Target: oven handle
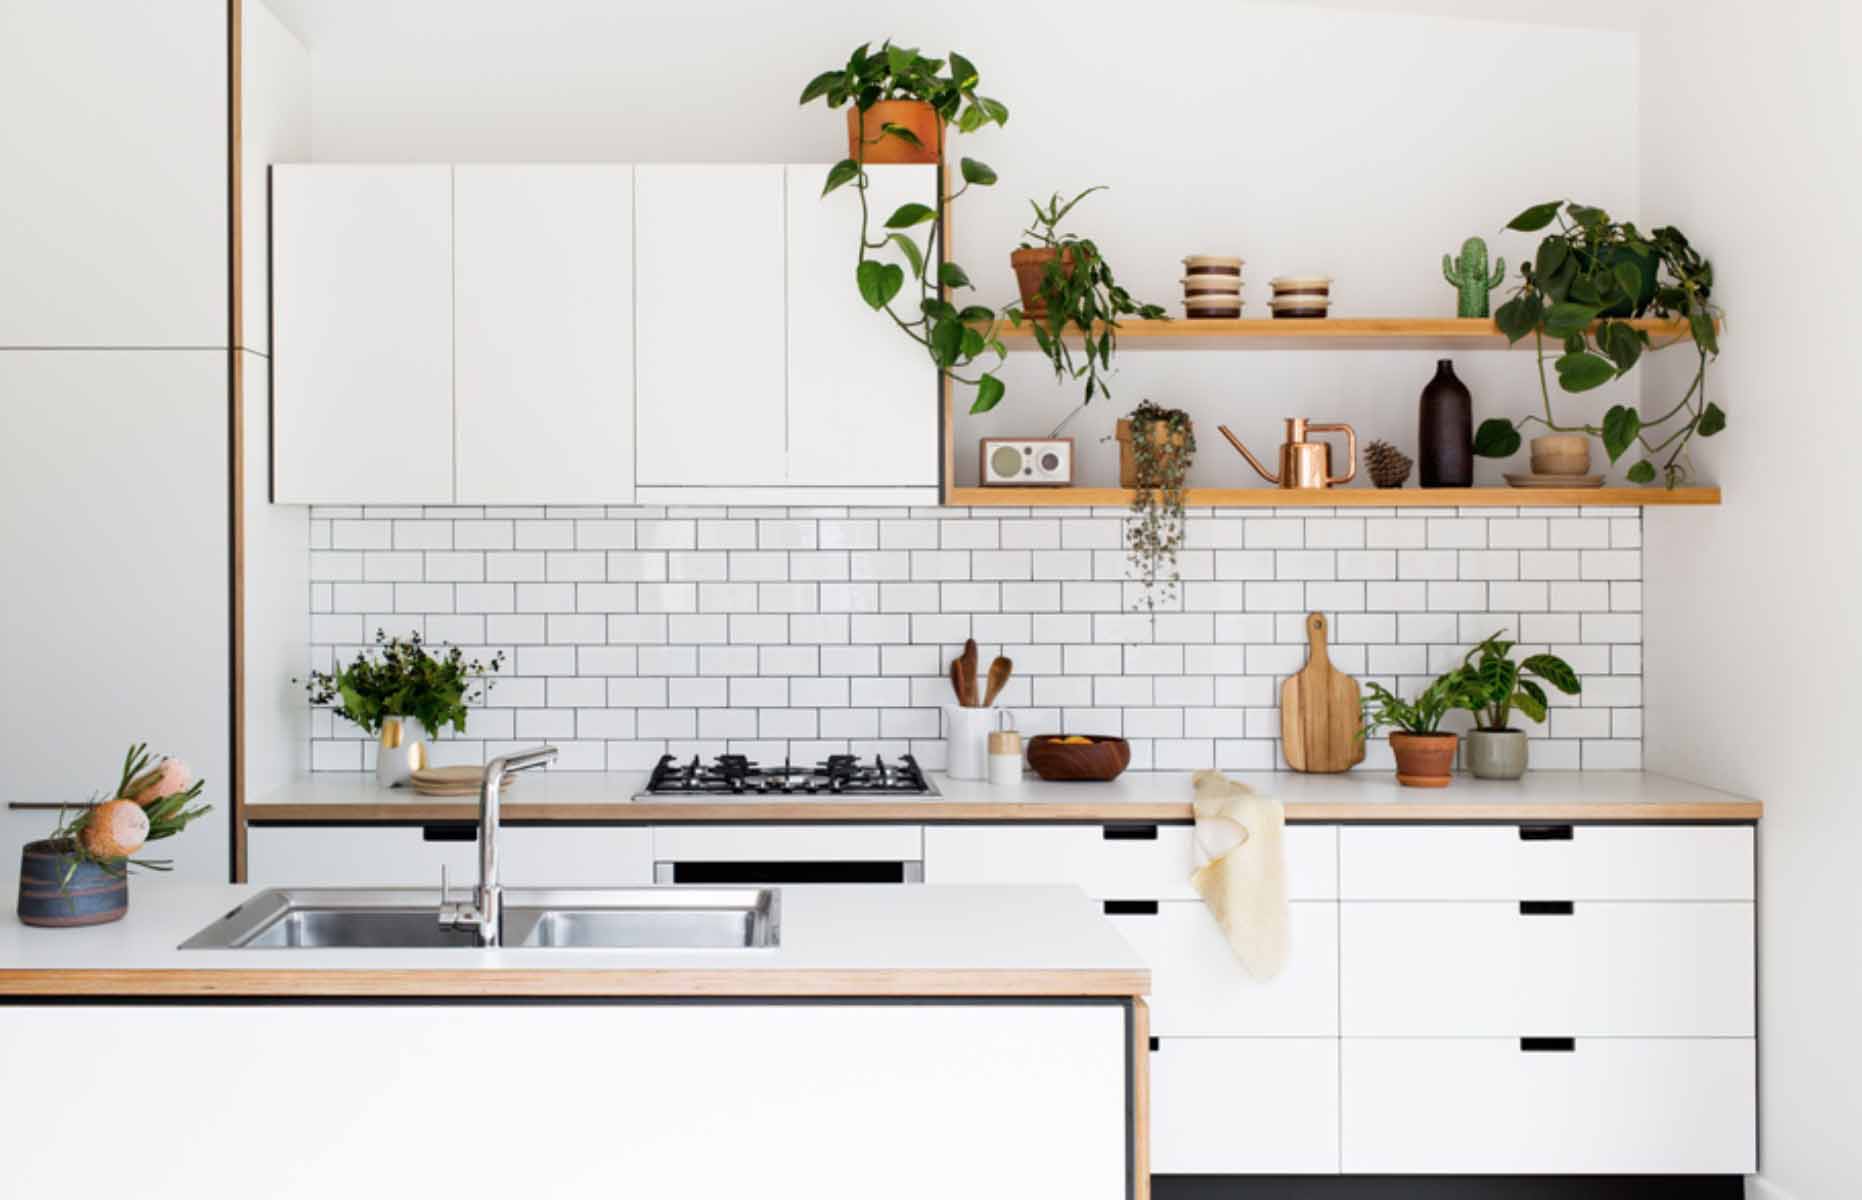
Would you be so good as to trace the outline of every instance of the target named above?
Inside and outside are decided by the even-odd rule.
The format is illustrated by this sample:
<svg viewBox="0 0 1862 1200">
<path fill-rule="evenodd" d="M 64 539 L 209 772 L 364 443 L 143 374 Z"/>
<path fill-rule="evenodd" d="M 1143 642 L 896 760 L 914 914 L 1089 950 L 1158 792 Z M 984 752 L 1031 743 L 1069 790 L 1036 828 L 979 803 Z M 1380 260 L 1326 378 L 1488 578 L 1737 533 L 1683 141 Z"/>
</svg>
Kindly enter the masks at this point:
<svg viewBox="0 0 1862 1200">
<path fill-rule="evenodd" d="M 716 886 L 769 886 L 819 884 L 919 884 L 924 882 L 923 860 L 758 860 L 736 861 L 697 860 L 659 860 L 654 863 L 655 884 L 694 884 Z"/>
</svg>

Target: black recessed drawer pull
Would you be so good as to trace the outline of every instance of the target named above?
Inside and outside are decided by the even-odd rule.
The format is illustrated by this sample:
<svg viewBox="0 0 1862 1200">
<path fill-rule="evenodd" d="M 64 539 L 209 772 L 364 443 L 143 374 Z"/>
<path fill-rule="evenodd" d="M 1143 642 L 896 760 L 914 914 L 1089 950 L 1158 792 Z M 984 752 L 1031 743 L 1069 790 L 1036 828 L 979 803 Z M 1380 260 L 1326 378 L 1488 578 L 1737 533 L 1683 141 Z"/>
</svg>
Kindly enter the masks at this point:
<svg viewBox="0 0 1862 1200">
<path fill-rule="evenodd" d="M 460 843 L 465 842 L 473 842 L 477 841 L 478 827 L 472 823 L 459 825 L 427 825 L 422 827 L 422 840 L 426 842 Z"/>
<path fill-rule="evenodd" d="M 1576 1039 L 1571 1037 L 1521 1037 L 1520 1042 L 1520 1051 L 1526 1053 L 1570 1053 L 1576 1050 Z"/>
<path fill-rule="evenodd" d="M 1159 1038 L 1153 1036 L 1148 1038 L 1148 1049 L 1152 1052 L 1157 1052 L 1160 1048 Z"/>
<path fill-rule="evenodd" d="M 1572 916 L 1575 912 L 1574 901 L 1521 901 L 1519 905 L 1519 913 L 1523 916 Z"/>
<path fill-rule="evenodd" d="M 897 861 L 680 861 L 672 864 L 671 882 L 678 884 L 705 884 L 717 886 L 734 886 L 800 884 L 898 884 L 909 882 L 905 863 Z"/>
<path fill-rule="evenodd" d="M 1157 915 L 1159 911 L 1159 902 L 1152 900 L 1108 900 L 1103 903 L 1105 915 Z"/>
<path fill-rule="evenodd" d="M 1557 824 L 1555 825 L 1520 825 L 1518 831 L 1520 841 L 1572 841 L 1574 837 L 1574 827 L 1567 824 Z"/>
<path fill-rule="evenodd" d="M 1102 828 L 1102 835 L 1105 840 L 1136 840 L 1155 841 L 1158 836 L 1158 826 L 1153 823 L 1143 825 L 1107 825 Z"/>
</svg>

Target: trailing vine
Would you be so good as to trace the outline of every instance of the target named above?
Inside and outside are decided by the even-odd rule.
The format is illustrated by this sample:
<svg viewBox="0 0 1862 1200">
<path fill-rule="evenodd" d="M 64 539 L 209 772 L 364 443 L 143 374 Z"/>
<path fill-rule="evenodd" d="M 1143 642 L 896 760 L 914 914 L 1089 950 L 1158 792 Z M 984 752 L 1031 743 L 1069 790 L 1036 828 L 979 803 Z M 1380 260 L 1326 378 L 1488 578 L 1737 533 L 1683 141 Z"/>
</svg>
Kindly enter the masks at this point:
<svg viewBox="0 0 1862 1200">
<path fill-rule="evenodd" d="M 1147 612 L 1154 621 L 1161 601 L 1166 605 L 1176 597 L 1179 583 L 1178 559 L 1185 528 L 1184 487 L 1197 448 L 1191 419 L 1182 410 L 1166 409 L 1146 399 L 1129 415 L 1131 442 L 1135 471 L 1132 517 L 1127 523 L 1127 546 L 1133 577 L 1143 585 L 1143 595 L 1134 606 Z"/>
</svg>

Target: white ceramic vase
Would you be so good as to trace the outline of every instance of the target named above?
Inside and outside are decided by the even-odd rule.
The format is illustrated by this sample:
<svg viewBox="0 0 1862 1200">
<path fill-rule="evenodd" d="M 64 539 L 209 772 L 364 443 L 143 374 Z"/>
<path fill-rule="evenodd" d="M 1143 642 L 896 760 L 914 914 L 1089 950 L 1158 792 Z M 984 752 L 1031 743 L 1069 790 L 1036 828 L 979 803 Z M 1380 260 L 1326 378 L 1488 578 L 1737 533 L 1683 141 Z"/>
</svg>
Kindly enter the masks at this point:
<svg viewBox="0 0 1862 1200">
<path fill-rule="evenodd" d="M 378 742 L 376 773 L 378 785 L 385 788 L 399 787 L 407 783 L 413 772 L 429 765 L 429 735 L 419 720 L 411 717 L 389 717 L 384 719 Z"/>
<path fill-rule="evenodd" d="M 987 741 L 989 733 L 1004 728 L 1013 728 L 1013 721 L 1008 712 L 998 708 L 974 708 L 947 704 L 944 709 L 946 744 L 946 773 L 950 778 L 958 780 L 985 780 L 988 775 Z"/>
</svg>

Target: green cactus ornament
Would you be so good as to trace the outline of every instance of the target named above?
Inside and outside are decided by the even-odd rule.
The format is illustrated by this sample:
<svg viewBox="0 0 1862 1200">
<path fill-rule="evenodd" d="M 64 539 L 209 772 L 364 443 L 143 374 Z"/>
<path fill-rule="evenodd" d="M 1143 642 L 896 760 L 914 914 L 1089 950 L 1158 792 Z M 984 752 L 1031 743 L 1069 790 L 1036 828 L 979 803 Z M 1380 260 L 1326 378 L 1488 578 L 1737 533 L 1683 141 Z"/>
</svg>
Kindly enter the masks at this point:
<svg viewBox="0 0 1862 1200">
<path fill-rule="evenodd" d="M 1505 258 L 1497 260 L 1490 274 L 1487 267 L 1487 246 L 1481 237 L 1471 237 L 1464 242 L 1459 257 L 1452 259 L 1444 253 L 1442 263 L 1444 278 L 1458 290 L 1458 316 L 1462 318 L 1488 318 L 1490 314 L 1489 295 L 1492 288 L 1499 286 L 1505 275 Z"/>
</svg>

